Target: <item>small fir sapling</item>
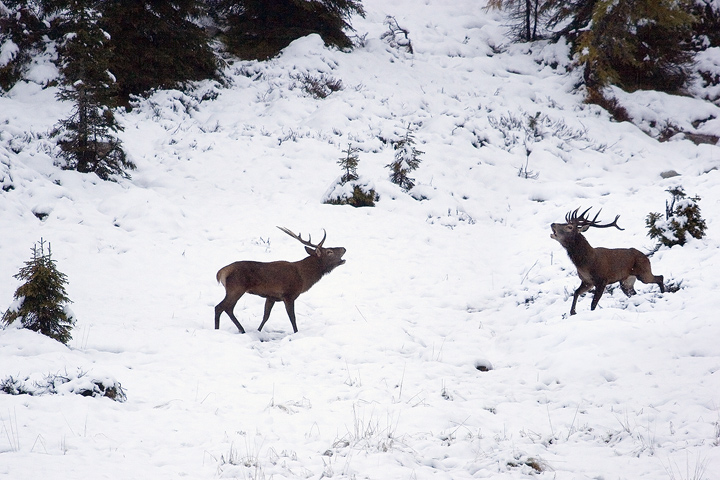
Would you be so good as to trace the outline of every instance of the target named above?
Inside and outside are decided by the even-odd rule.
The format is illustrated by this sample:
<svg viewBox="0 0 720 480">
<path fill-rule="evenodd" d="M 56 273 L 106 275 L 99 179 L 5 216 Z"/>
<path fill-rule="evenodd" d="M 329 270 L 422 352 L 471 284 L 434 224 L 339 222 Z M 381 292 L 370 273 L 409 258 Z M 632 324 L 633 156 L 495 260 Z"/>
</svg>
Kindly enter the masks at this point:
<svg viewBox="0 0 720 480">
<path fill-rule="evenodd" d="M 391 182 L 399 186 L 407 192 L 415 186 L 414 179 L 409 177 L 409 173 L 417 169 L 421 161 L 420 157 L 424 152 L 418 150 L 415 146 L 415 139 L 409 126 L 404 137 L 392 143 L 396 152 L 394 161 L 386 166 L 391 169 L 390 178 Z"/>
<path fill-rule="evenodd" d="M 700 197 L 687 197 L 682 187 L 675 187 L 667 190 L 672 196 L 672 202 L 666 201 L 666 210 L 664 220 L 660 213 L 653 212 L 646 217 L 646 225 L 649 229 L 648 236 L 659 241 L 656 249 L 662 246 L 684 245 L 687 241 L 689 235 L 697 239 L 701 239 L 705 235 L 706 225 L 705 221 L 701 216 L 698 204 Z"/>
<path fill-rule="evenodd" d="M 6 326 L 11 324 L 19 318 L 23 327 L 43 334 L 65 344 L 71 339 L 71 330 L 75 322 L 74 316 L 67 305 L 70 301 L 66 293 L 67 276 L 57 269 L 56 263 L 51 257 L 50 244 L 45 252 L 45 243 L 43 239 L 33 247 L 33 258 L 27 262 L 13 278 L 26 281 L 16 291 L 14 296 L 15 300 L 2 317 L 2 321 Z"/>
<path fill-rule="evenodd" d="M 341 157 L 337 162 L 344 171 L 340 181 L 343 184 L 358 180 L 357 168 L 359 163 L 359 157 L 357 153 L 360 149 L 354 148 L 349 143 L 347 149 L 343 151 L 344 157 Z"/>
<path fill-rule="evenodd" d="M 357 172 L 357 168 L 359 163 L 358 149 L 349 144 L 347 149 L 343 151 L 344 156 L 339 159 L 337 163 L 343 169 L 343 173 L 336 183 L 325 195 L 324 203 L 336 205 L 351 205 L 355 207 L 370 206 L 374 206 L 376 201 L 379 200 L 379 196 L 372 187 L 369 182 L 361 180 Z"/>
</svg>

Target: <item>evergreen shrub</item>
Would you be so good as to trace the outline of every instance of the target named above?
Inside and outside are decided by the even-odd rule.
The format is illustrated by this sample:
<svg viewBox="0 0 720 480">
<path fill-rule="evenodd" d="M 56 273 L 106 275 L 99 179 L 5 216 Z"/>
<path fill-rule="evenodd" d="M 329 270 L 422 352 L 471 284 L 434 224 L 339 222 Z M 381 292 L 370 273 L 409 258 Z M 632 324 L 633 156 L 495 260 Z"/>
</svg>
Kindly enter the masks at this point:
<svg viewBox="0 0 720 480">
<path fill-rule="evenodd" d="M 67 276 L 57 269 L 56 263 L 51 257 L 51 251 L 49 243 L 46 253 L 44 239 L 33 247 L 33 258 L 27 262 L 13 278 L 26 281 L 16 291 L 14 296 L 15 300 L 2 317 L 2 322 L 7 326 L 19 319 L 23 327 L 41 333 L 66 345 L 71 338 L 71 331 L 75 321 L 74 315 L 67 306 L 70 301 L 66 293 Z"/>
<path fill-rule="evenodd" d="M 666 209 L 664 217 L 659 213 L 650 213 L 646 219 L 646 225 L 649 229 L 648 236 L 659 241 L 657 248 L 661 246 L 671 247 L 675 245 L 684 245 L 688 240 L 688 236 L 698 239 L 704 238 L 706 227 L 705 221 L 701 216 L 699 204 L 700 196 L 688 197 L 682 187 L 675 187 L 667 190 L 672 196 L 672 200 L 669 204 L 666 200 Z"/>
</svg>

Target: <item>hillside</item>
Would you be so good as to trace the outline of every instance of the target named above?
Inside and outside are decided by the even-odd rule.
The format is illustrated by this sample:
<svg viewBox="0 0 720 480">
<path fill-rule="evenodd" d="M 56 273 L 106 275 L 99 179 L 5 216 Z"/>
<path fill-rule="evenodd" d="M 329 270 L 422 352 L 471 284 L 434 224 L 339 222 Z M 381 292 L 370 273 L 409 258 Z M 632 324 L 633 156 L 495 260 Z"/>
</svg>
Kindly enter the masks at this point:
<svg viewBox="0 0 720 480">
<path fill-rule="evenodd" d="M 127 394 L 126 402 L 72 395 L 0 395 L 0 476 L 11 478 L 164 478 L 517 479 L 711 479 L 720 466 L 720 337 L 717 220 L 720 216 L 720 146 L 694 143 L 679 135 L 663 143 L 646 134 L 668 121 L 698 135 L 720 132 L 720 107 L 704 101 L 652 92 L 616 93 L 637 123 L 616 123 L 599 107 L 585 104 L 565 45 L 508 43 L 503 18 L 469 0 L 365 1 L 366 18 L 352 20 L 364 42 L 350 53 L 325 48 L 318 36 L 303 37 L 270 62 L 228 62 L 224 84 L 204 82 L 188 92 L 160 91 L 118 115 L 125 149 L 137 168 L 131 179 L 108 182 L 53 166 L 52 126 L 71 110 L 43 85 L 55 72 L 39 62 L 30 81 L 0 97 L 0 180 L 11 187 L 0 193 L 0 311 L 9 307 L 19 282 L 13 278 L 41 237 L 50 243 L 58 268 L 69 277 L 68 292 L 77 321 L 69 347 L 16 327 L 0 330 L 0 379 L 77 374 L 118 380 Z M 627 299 L 617 288 L 605 294 L 594 312 L 587 295 L 579 300 L 577 316 L 568 315 L 578 276 L 564 249 L 550 237 L 550 225 L 580 206 L 601 209 L 603 222 L 615 218 L 624 229 L 591 230 L 585 235 L 593 246 L 654 248 L 644 223 L 649 212 L 664 212 L 667 189 L 678 185 L 699 198 L 708 235 L 683 247 L 661 248 L 651 259 L 654 271 L 679 290 L 662 294 L 655 285 L 636 284 L 638 295 Z M 218 269 L 236 260 L 301 260 L 304 247 L 275 228 L 277 224 L 317 239 L 327 230 L 327 245 L 347 248 L 346 261 L 295 302 L 299 332 L 295 335 L 281 305 L 260 333 L 263 299 L 244 296 L 234 311 L 248 333 L 241 336 L 226 315 L 214 331 L 213 308 L 225 294 L 214 278 Z M 359 173 L 374 184 L 380 198 L 375 208 L 324 205 L 321 200 L 342 173 L 337 163 L 348 143 L 360 149 Z M 387 166 L 395 155 L 390 141 L 404 134 L 409 125 L 423 154 L 412 196 L 389 182 Z M 388 14 L 411 33 L 412 55 L 382 39 Z M 341 81 L 343 88 L 319 100 L 302 89 L 304 75 Z"/>
</svg>

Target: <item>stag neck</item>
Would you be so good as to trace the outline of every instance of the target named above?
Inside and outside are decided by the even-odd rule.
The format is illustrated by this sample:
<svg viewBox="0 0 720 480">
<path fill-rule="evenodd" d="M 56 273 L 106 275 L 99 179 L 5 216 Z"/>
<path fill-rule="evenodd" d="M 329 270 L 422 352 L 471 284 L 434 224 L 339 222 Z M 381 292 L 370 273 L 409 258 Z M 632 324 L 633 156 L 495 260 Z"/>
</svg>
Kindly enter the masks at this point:
<svg viewBox="0 0 720 480">
<path fill-rule="evenodd" d="M 565 248 L 572 262 L 577 266 L 581 265 L 589 261 L 592 256 L 594 249 L 587 240 L 581 233 L 577 233 L 577 235 L 574 235 L 568 245 L 564 245 Z"/>
<path fill-rule="evenodd" d="M 325 271 L 322 263 L 318 257 L 313 255 L 310 255 L 304 259 L 297 262 L 298 268 L 300 271 L 303 284 L 302 293 L 308 290 L 324 276 L 324 275 L 330 271 Z"/>
</svg>

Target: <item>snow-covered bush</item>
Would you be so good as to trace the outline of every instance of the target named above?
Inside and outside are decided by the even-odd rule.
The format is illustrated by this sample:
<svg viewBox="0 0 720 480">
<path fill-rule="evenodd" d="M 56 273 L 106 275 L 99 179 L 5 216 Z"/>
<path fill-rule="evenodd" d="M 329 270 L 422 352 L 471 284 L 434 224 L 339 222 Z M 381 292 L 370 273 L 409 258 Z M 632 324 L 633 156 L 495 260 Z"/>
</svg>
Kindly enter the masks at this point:
<svg viewBox="0 0 720 480">
<path fill-rule="evenodd" d="M 597 144 L 589 137 L 586 129 L 570 127 L 563 119 L 554 119 L 538 111 L 534 114 L 523 112 L 519 115 L 511 112 L 497 116 L 488 115 L 488 124 L 501 133 L 504 143 L 504 149 L 510 152 L 516 146 L 526 146 L 547 139 L 553 138 L 566 145 L 571 142 L 586 142 L 593 150 L 601 151 L 605 146 Z"/>
<path fill-rule="evenodd" d="M 649 229 L 648 236 L 659 241 L 658 248 L 662 245 L 670 247 L 674 245 L 685 245 L 688 235 L 698 239 L 702 238 L 705 234 L 706 224 L 700 213 L 700 209 L 697 203 L 701 197 L 687 197 L 682 187 L 676 187 L 667 190 L 672 196 L 672 201 L 666 204 L 665 218 L 659 213 L 654 212 L 649 214 L 646 219 L 646 224 Z"/>
<path fill-rule="evenodd" d="M 697 73 L 695 84 L 690 87 L 691 92 L 694 96 L 708 100 L 717 104 L 720 102 L 720 46 L 708 48 L 696 54 L 694 60 L 694 66 Z"/>
<path fill-rule="evenodd" d="M 35 380 L 30 377 L 22 379 L 10 376 L 0 381 L 0 392 L 12 395 L 18 395 L 25 394 L 33 396 L 52 394 L 75 394 L 83 396 L 106 397 L 119 402 L 124 402 L 127 398 L 121 384 L 113 378 L 106 376 L 92 376 L 79 369 L 75 373 L 53 374 L 45 375 L 41 380 Z"/>
<path fill-rule="evenodd" d="M 10 171 L 10 166 L 4 162 L 0 162 L 0 189 L 4 192 L 9 192 L 15 188 Z"/>
<path fill-rule="evenodd" d="M 309 73 L 305 73 L 292 77 L 297 81 L 304 92 L 316 99 L 324 99 L 332 93 L 343 89 L 342 80 L 339 79 L 326 74 L 313 75 Z"/>
<path fill-rule="evenodd" d="M 379 197 L 370 181 L 361 179 L 357 172 L 357 167 L 359 163 L 358 149 L 348 145 L 347 149 L 342 152 L 346 155 L 340 158 L 338 162 L 344 172 L 328 190 L 323 197 L 323 203 L 337 205 L 351 205 L 355 207 L 374 206 Z"/>
<path fill-rule="evenodd" d="M 355 207 L 375 206 L 375 202 L 379 201 L 379 195 L 375 192 L 373 184 L 368 181 L 357 180 L 346 184 L 336 183 L 327 191 L 323 198 L 323 203 L 335 205 L 351 205 Z"/>
<path fill-rule="evenodd" d="M 388 31 L 382 34 L 381 38 L 387 42 L 392 49 L 403 50 L 410 54 L 414 54 L 412 43 L 409 37 L 409 31 L 399 25 L 395 17 L 387 15 L 384 24 L 388 27 Z"/>
</svg>

